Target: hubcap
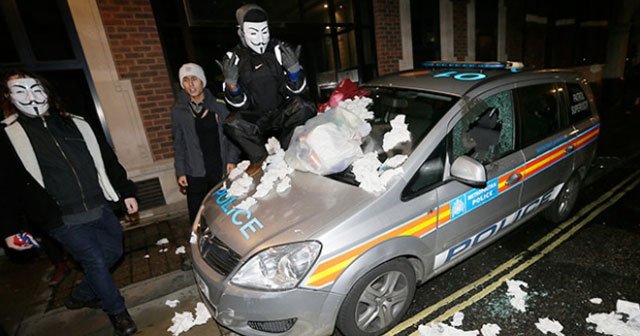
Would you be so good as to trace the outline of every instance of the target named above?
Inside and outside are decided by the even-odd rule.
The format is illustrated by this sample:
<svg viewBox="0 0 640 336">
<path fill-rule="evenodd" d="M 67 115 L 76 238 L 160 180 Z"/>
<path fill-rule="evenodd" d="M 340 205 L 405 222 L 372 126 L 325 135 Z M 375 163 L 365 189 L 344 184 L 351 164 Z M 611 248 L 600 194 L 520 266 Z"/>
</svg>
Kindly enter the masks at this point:
<svg viewBox="0 0 640 336">
<path fill-rule="evenodd" d="M 566 212 L 570 210 L 577 197 L 577 191 L 578 181 L 576 178 L 572 178 L 567 184 L 560 195 L 560 199 L 558 211 L 560 215 L 565 215 Z"/>
<path fill-rule="evenodd" d="M 396 271 L 390 271 L 382 274 L 366 286 L 359 299 L 356 308 L 356 323 L 359 329 L 365 332 L 373 332 L 378 331 L 390 325 L 408 303 L 408 297 L 409 291 L 407 278 L 402 272 Z"/>
</svg>

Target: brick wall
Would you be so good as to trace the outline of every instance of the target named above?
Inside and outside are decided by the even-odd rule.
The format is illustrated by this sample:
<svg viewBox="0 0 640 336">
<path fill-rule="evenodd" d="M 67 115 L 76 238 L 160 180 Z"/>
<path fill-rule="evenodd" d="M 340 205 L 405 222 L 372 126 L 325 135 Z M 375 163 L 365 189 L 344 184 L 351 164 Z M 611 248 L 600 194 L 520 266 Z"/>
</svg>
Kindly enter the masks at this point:
<svg viewBox="0 0 640 336">
<path fill-rule="evenodd" d="M 468 56 L 467 19 L 467 8 L 468 0 L 452 0 L 453 4 L 453 21 L 454 43 L 454 57 L 459 61 L 465 61 L 467 54 Z"/>
<path fill-rule="evenodd" d="M 149 0 L 97 0 L 98 5 L 117 70 L 120 79 L 127 79 L 131 80 L 148 141 L 150 145 L 154 160 L 173 158 L 170 117 L 170 109 L 174 101 L 160 40 L 158 34 L 152 9 Z"/>
<path fill-rule="evenodd" d="M 382 75 L 398 71 L 399 67 L 398 61 L 402 58 L 402 40 L 399 17 L 400 17 L 399 8 L 399 0 L 374 0 L 373 5 L 375 28 L 375 38 L 377 54 L 378 74 Z"/>
</svg>

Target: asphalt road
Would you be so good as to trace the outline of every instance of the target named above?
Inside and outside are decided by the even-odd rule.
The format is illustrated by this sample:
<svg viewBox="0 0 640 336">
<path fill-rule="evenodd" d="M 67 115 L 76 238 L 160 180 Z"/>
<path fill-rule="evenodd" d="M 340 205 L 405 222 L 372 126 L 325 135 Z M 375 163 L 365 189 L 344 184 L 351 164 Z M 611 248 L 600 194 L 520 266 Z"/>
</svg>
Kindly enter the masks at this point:
<svg viewBox="0 0 640 336">
<path fill-rule="evenodd" d="M 479 330 L 486 323 L 497 324 L 502 330 L 500 335 L 544 335 L 534 326 L 539 319 L 547 317 L 562 324 L 564 335 L 603 335 L 595 331 L 596 326 L 585 321 L 589 314 L 608 313 L 616 310 L 616 302 L 620 299 L 638 303 L 640 299 L 640 163 L 637 156 L 623 163 L 610 157 L 598 157 L 587 183 L 583 187 L 574 218 L 558 225 L 553 225 L 538 216 L 470 258 L 418 288 L 412 304 L 403 322 L 391 331 L 390 335 L 418 334 L 417 327 L 441 321 L 450 324 L 454 313 L 463 312 L 462 330 Z M 529 288 L 522 288 L 527 294 L 525 312 L 519 311 L 511 305 L 505 281 L 511 279 L 525 282 Z M 591 298 L 602 298 L 601 305 L 590 302 Z"/>
</svg>

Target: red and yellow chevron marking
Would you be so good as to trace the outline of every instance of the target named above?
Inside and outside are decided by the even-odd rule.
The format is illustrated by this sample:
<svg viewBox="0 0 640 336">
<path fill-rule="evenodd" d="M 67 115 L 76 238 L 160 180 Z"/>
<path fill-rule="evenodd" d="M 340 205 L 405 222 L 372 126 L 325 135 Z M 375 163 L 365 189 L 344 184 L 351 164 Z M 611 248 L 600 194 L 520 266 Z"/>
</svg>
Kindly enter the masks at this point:
<svg viewBox="0 0 640 336">
<path fill-rule="evenodd" d="M 439 216 L 437 211 L 432 211 L 413 220 L 401 226 L 356 247 L 347 252 L 322 262 L 320 264 L 309 278 L 305 284 L 312 287 L 322 287 L 336 280 L 342 272 L 353 260 L 372 247 L 382 242 L 396 237 L 405 236 L 410 236 L 421 237 L 432 231 L 436 228 L 438 218 L 449 218 L 449 206 L 441 207 L 441 212 L 446 211 L 446 217 Z"/>
<path fill-rule="evenodd" d="M 521 181 L 543 170 L 564 158 L 568 154 L 566 150 L 569 146 L 573 146 L 575 151 L 583 147 L 599 135 L 599 126 L 596 126 L 591 130 L 583 134 L 567 143 L 563 144 L 552 150 L 509 173 L 502 175 L 499 179 L 498 187 L 500 193 L 512 186 L 506 184 L 507 179 L 514 173 L 518 173 L 522 175 Z"/>
<path fill-rule="evenodd" d="M 351 262 L 370 248 L 380 243 L 395 237 L 406 236 L 422 237 L 435 230 L 436 226 L 444 224 L 450 221 L 450 203 L 446 202 L 434 210 L 362 244 L 342 254 L 321 262 L 304 284 L 310 287 L 322 287 L 335 281 Z M 558 161 L 568 154 L 564 151 L 570 145 L 566 143 L 537 158 L 509 173 L 502 175 L 499 179 L 498 187 L 500 192 L 509 188 L 505 181 L 515 172 L 523 176 L 522 181 Z M 599 125 L 569 143 L 577 150 L 599 135 Z"/>
</svg>

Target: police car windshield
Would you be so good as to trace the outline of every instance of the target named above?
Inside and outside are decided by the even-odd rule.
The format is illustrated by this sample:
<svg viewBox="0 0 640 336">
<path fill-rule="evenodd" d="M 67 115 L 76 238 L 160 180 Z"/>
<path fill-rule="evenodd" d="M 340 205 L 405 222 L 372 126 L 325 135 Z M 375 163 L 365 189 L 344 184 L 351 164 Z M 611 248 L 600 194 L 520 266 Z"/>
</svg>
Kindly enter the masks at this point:
<svg viewBox="0 0 640 336">
<path fill-rule="evenodd" d="M 413 90 L 382 87 L 366 87 L 370 92 L 369 97 L 374 101 L 369 110 L 374 112 L 374 118 L 369 121 L 371 125 L 371 132 L 363 141 L 362 148 L 364 153 L 375 151 L 378 155 L 378 159 L 383 162 L 389 157 L 399 154 L 410 155 L 414 149 L 452 106 L 456 103 L 459 98 L 440 94 Z M 406 124 L 411 135 L 411 141 L 401 144 L 386 152 L 382 148 L 383 136 L 392 129 L 390 121 L 399 115 L 404 115 Z M 355 185 L 357 184 L 349 166 L 345 171 L 327 176 L 331 178 Z"/>
</svg>

